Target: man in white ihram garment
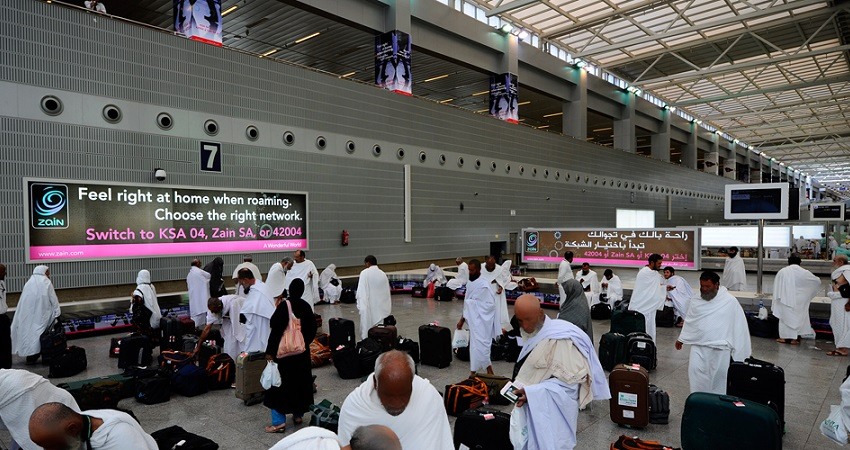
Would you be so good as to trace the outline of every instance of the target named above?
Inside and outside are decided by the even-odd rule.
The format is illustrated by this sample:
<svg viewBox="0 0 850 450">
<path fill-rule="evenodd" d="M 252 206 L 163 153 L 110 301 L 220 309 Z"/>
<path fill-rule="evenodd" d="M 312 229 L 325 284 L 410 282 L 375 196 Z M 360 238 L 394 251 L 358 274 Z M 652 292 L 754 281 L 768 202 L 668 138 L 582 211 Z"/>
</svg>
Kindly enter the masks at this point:
<svg viewBox="0 0 850 450">
<path fill-rule="evenodd" d="M 198 259 L 194 259 L 191 264 L 186 280 L 188 288 L 190 315 L 195 324 L 195 329 L 202 328 L 205 324 L 207 309 L 207 302 L 209 298 L 209 288 L 211 277 L 210 273 L 205 271 L 201 268 L 202 262 Z"/>
<path fill-rule="evenodd" d="M 656 328 L 655 321 L 656 311 L 663 307 L 666 296 L 666 284 L 664 278 L 658 272 L 662 265 L 662 257 L 658 254 L 651 254 L 648 259 L 648 264 L 639 271 L 635 281 L 633 292 L 628 307 L 629 310 L 637 311 L 644 315 L 645 321 L 645 332 L 655 341 Z"/>
<path fill-rule="evenodd" d="M 61 403 L 51 402 L 42 405 L 35 409 L 29 420 L 29 429 L 32 440 L 40 446 L 48 450 L 64 448 L 72 449 L 109 450 L 158 450 L 158 445 L 150 435 L 145 432 L 136 420 L 126 413 L 115 410 L 90 410 L 78 412 Z"/>
<path fill-rule="evenodd" d="M 573 276 L 571 266 L 574 256 L 573 251 L 565 251 L 564 258 L 560 263 L 556 283 L 559 293 L 559 304 L 563 303 L 566 297 L 562 284 L 568 279 Z"/>
<path fill-rule="evenodd" d="M 457 330 L 462 329 L 464 323 L 468 323 L 470 337 L 469 342 L 470 366 L 471 377 L 480 370 L 485 369 L 489 375 L 494 373 L 490 356 L 492 341 L 502 333 L 501 326 L 499 301 L 489 281 L 481 275 L 481 263 L 476 259 L 469 261 L 470 280 L 467 284 L 466 294 L 463 305 L 463 315 L 457 324 Z"/>
<path fill-rule="evenodd" d="M 623 300 L 623 290 L 622 283 L 619 277 L 613 273 L 612 269 L 606 269 L 603 274 L 603 278 L 600 284 L 603 293 L 605 293 L 607 299 L 607 303 L 613 307 L 616 302 Z"/>
<path fill-rule="evenodd" d="M 284 289 L 288 289 L 292 281 L 297 278 L 303 280 L 305 287 L 302 299 L 313 308 L 315 304 L 320 301 L 319 290 L 319 274 L 314 263 L 306 258 L 306 253 L 302 250 L 296 250 L 293 255 L 294 262 L 289 270 L 287 271 L 284 285 Z M 280 293 L 271 293 L 275 296 L 280 295 Z"/>
<path fill-rule="evenodd" d="M 238 275 L 238 282 L 248 294 L 240 312 L 240 322 L 244 324 L 245 336 L 243 351 L 251 353 L 266 350 L 270 332 L 270 320 L 275 310 L 274 298 L 267 293 L 263 282 L 254 278 L 252 271 L 247 268 L 242 268 Z"/>
<path fill-rule="evenodd" d="M 720 283 L 730 291 L 747 291 L 746 271 L 743 259 L 740 257 L 738 248 L 734 246 L 729 248 L 727 253 L 728 257 L 725 261 L 723 272 Z"/>
<path fill-rule="evenodd" d="M 21 293 L 11 327 L 12 353 L 26 358 L 27 364 L 33 364 L 38 360 L 41 351 L 40 336 L 61 314 L 58 298 L 50 278 L 50 269 L 46 266 L 40 265 L 34 268 L 32 275 L 25 285 Z"/>
<path fill-rule="evenodd" d="M 253 258 L 251 254 L 247 254 L 243 256 L 243 262 L 237 265 L 233 272 L 232 276 L 233 280 L 238 280 L 239 277 L 238 274 L 241 269 L 245 268 L 249 269 L 252 273 L 255 279 L 262 282 L 263 280 L 262 275 L 258 267 L 252 262 Z M 236 285 L 236 295 L 246 296 L 242 286 L 237 281 Z"/>
<path fill-rule="evenodd" d="M 601 292 L 601 286 L 599 282 L 598 275 L 595 271 L 591 270 L 589 263 L 586 262 L 581 264 L 581 269 L 575 272 L 575 279 L 581 283 L 585 295 L 588 301 L 588 305 L 591 306 L 595 303 L 599 303 L 599 295 Z"/>
<path fill-rule="evenodd" d="M 244 325 L 239 322 L 239 315 L 246 298 L 235 295 L 226 295 L 219 297 L 213 297 L 208 300 L 208 311 L 206 319 L 206 325 L 199 338 L 194 353 L 197 354 L 212 329 L 212 326 L 218 324 L 221 326 L 220 332 L 224 342 L 222 348 L 223 352 L 229 355 L 235 361 L 240 353 L 242 353 L 245 340 L 245 332 Z"/>
<path fill-rule="evenodd" d="M 440 287 L 444 285 L 447 281 L 442 269 L 438 265 L 431 263 L 428 268 L 422 285 L 427 286 L 433 282 L 436 287 Z"/>
<path fill-rule="evenodd" d="M 392 313 L 391 292 L 388 277 L 378 266 L 376 256 L 369 255 L 363 260 L 366 267 L 360 274 L 356 294 L 356 305 L 360 315 L 360 323 L 361 339 L 367 338 L 369 329 L 379 323 Z"/>
<path fill-rule="evenodd" d="M 691 345 L 688 371 L 690 388 L 690 392 L 705 392 L 719 394 L 725 394 L 727 386 L 727 373 L 731 360 L 742 361 L 751 356 L 751 342 L 745 314 L 739 302 L 726 288 L 719 285 L 720 277 L 713 271 L 704 271 L 700 277 L 700 295 L 691 299 L 681 333 L 675 344 L 675 348 L 680 351 L 685 343 Z"/>
<path fill-rule="evenodd" d="M 78 404 L 67 390 L 57 387 L 41 376 L 25 370 L 8 369 L 0 371 L 0 420 L 11 436 L 12 440 L 11 448 L 35 449 L 39 447 L 31 441 L 28 428 L 30 415 L 40 405 L 49 402 L 59 402 L 79 412 Z"/>
<path fill-rule="evenodd" d="M 665 307 L 668 301 L 673 305 L 676 326 L 681 327 L 681 323 L 686 315 L 690 299 L 694 296 L 694 292 L 688 282 L 682 277 L 675 274 L 675 270 L 672 266 L 664 267 L 663 275 L 666 280 L 666 296 Z"/>
<path fill-rule="evenodd" d="M 319 279 L 319 284 L 324 293 L 324 299 L 327 303 L 332 304 L 339 302 L 342 291 L 342 285 L 335 271 L 337 265 L 333 264 L 329 264 L 321 273 Z"/>
<path fill-rule="evenodd" d="M 831 312 L 829 322 L 833 333 L 835 349 L 828 352 L 828 356 L 842 356 L 846 357 L 850 351 L 850 267 L 847 256 L 843 255 L 836 255 L 833 259 L 833 266 L 835 269 L 831 275 L 833 282 L 832 290 L 826 294 L 831 299 Z"/>
<path fill-rule="evenodd" d="M 788 266 L 778 271 L 774 279 L 772 307 L 772 312 L 779 320 L 779 337 L 776 342 L 799 345 L 801 337 L 814 337 L 814 331 L 811 326 L 809 314 L 809 305 L 821 287 L 820 279 L 809 271 L 801 267 L 801 258 L 794 253 L 788 259 Z"/>
<path fill-rule="evenodd" d="M 265 283 L 267 292 L 271 295 L 276 296 L 281 294 L 285 288 L 286 275 L 293 262 L 292 257 L 286 257 L 272 265 L 267 274 Z"/>
<path fill-rule="evenodd" d="M 469 278 L 468 264 L 464 262 L 462 257 L 456 257 L 457 271 L 457 276 L 447 282 L 447 287 L 453 290 L 456 290 L 462 287 L 468 282 Z"/>
<path fill-rule="evenodd" d="M 505 291 L 511 281 L 509 263 L 510 262 L 506 261 L 508 267 L 496 265 L 496 257 L 493 255 L 489 255 L 479 274 L 491 284 L 497 299 L 497 304 L 500 311 L 500 324 L 504 330 L 510 329 L 510 316 L 508 313 L 506 293 Z"/>
<path fill-rule="evenodd" d="M 515 312 L 519 323 L 523 346 L 515 370 L 516 376 L 514 382 L 519 388 L 514 392 L 519 398 L 511 414 L 511 442 L 516 450 L 570 450 L 577 447 L 576 433 L 579 409 L 583 409 L 593 400 L 608 400 L 611 396 L 607 381 L 590 337 L 575 325 L 564 320 L 548 318 L 541 309 L 539 300 L 534 295 L 524 294 L 518 298 L 515 304 Z"/>
<path fill-rule="evenodd" d="M 397 436 L 404 450 L 454 450 L 453 438 L 443 400 L 431 382 L 416 375 L 414 362 L 408 354 L 397 350 L 391 350 L 380 355 L 376 361 L 374 373 L 368 376 L 366 380 L 349 394 L 342 405 L 339 419 L 338 436 L 340 445 L 348 445 L 356 429 L 365 425 L 382 425 L 391 429 Z"/>
</svg>

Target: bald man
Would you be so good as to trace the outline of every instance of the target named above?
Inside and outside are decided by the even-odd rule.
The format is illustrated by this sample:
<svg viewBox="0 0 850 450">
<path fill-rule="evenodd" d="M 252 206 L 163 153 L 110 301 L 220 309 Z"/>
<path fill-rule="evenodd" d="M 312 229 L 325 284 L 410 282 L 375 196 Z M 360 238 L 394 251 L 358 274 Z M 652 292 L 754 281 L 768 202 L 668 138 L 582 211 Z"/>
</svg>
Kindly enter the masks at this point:
<svg viewBox="0 0 850 450">
<path fill-rule="evenodd" d="M 403 450 L 397 435 L 389 428 L 381 425 L 368 425 L 357 428 L 352 435 L 350 445 L 341 447 L 338 442 L 336 434 L 329 430 L 317 427 L 307 427 L 284 438 L 268 450 L 393 450 Z"/>
<path fill-rule="evenodd" d="M 132 417 L 125 413 L 113 410 L 90 410 L 79 413 L 60 403 L 47 403 L 35 409 L 29 420 L 29 433 L 33 442 L 46 450 L 58 450 L 86 448 L 92 450 L 158 450 L 158 446 L 152 437 L 146 433 Z"/>
<path fill-rule="evenodd" d="M 359 427 L 367 425 L 382 425 L 391 429 L 398 437 L 404 450 L 453 450 L 454 446 L 451 431 L 442 398 L 429 381 L 414 374 L 414 363 L 408 354 L 394 350 L 382 354 L 376 361 L 375 372 L 362 384 L 349 394 L 342 406 L 339 421 L 339 441 L 341 445 L 355 444 L 355 430 Z"/>
<path fill-rule="evenodd" d="M 540 307 L 540 301 L 534 295 L 526 294 L 519 297 L 515 304 L 515 315 L 520 324 L 523 346 L 516 364 L 514 383 L 521 388 L 516 391 L 518 399 L 512 414 L 519 423 L 526 423 L 526 428 L 512 443 L 515 449 L 567 450 L 575 448 L 578 412 L 593 400 L 605 400 L 611 398 L 608 384 L 590 338 L 580 329 L 567 321 L 548 318 Z"/>
</svg>

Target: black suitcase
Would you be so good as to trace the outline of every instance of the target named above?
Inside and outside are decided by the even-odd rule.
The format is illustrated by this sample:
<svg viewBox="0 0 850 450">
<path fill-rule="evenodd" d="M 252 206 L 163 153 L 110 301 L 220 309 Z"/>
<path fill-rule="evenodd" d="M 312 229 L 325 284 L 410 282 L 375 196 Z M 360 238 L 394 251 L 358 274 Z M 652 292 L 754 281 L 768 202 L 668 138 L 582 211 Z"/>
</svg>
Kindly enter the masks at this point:
<svg viewBox="0 0 850 450">
<path fill-rule="evenodd" d="M 522 346 L 518 345 L 518 339 L 516 336 L 512 336 L 510 331 L 508 335 L 503 335 L 500 339 L 504 340 L 506 344 L 506 348 L 505 359 L 506 362 L 516 363 L 520 354 L 522 350 Z"/>
<path fill-rule="evenodd" d="M 332 350 L 332 360 L 335 367 L 340 378 L 345 379 L 357 379 L 361 377 L 359 359 L 357 349 L 353 346 L 342 346 Z"/>
<path fill-rule="evenodd" d="M 675 327 L 675 311 L 674 307 L 670 306 L 664 306 L 664 308 L 656 312 L 656 317 L 655 319 L 656 327 Z"/>
<path fill-rule="evenodd" d="M 626 362 L 628 338 L 620 333 L 606 333 L 601 336 L 599 347 L 599 360 L 604 370 L 611 371 L 617 364 L 621 364 Z"/>
<path fill-rule="evenodd" d="M 124 369 L 135 366 L 148 366 L 153 362 L 151 342 L 149 338 L 140 334 L 134 334 L 129 336 L 122 338 L 119 345 L 118 367 Z"/>
<path fill-rule="evenodd" d="M 590 311 L 591 315 L 591 319 L 596 320 L 607 320 L 611 319 L 612 312 L 611 308 L 608 304 L 604 303 L 597 303 L 592 306 Z"/>
<path fill-rule="evenodd" d="M 779 333 L 778 329 L 779 321 L 773 314 L 769 314 L 768 318 L 765 320 L 758 319 L 757 314 L 748 312 L 746 316 L 750 336 L 769 338 L 775 339 L 779 337 Z"/>
<path fill-rule="evenodd" d="M 51 363 L 53 359 L 64 355 L 67 348 L 67 340 L 61 322 L 57 319 L 41 334 L 39 339 L 41 348 L 40 352 L 43 364 L 47 365 Z"/>
<path fill-rule="evenodd" d="M 637 311 L 625 310 L 616 310 L 612 312 L 611 321 L 611 326 L 609 332 L 627 335 L 634 332 L 646 332 L 645 328 L 646 324 L 644 315 Z"/>
<path fill-rule="evenodd" d="M 628 334 L 627 353 L 627 362 L 631 364 L 638 364 L 645 368 L 648 372 L 655 369 L 657 365 L 657 350 L 655 344 L 647 333 L 636 332 Z"/>
<path fill-rule="evenodd" d="M 453 290 L 445 286 L 435 288 L 435 300 L 440 301 L 449 302 L 453 300 L 454 294 Z"/>
<path fill-rule="evenodd" d="M 150 405 L 168 402 L 171 396 L 171 386 L 169 377 L 157 375 L 149 378 L 140 379 L 136 381 L 136 390 L 135 399 L 140 403 Z"/>
<path fill-rule="evenodd" d="M 784 370 L 771 363 L 753 358 L 748 358 L 743 362 L 732 361 L 727 373 L 727 395 L 734 396 L 757 402 L 773 408 L 777 413 L 784 427 L 785 383 Z"/>
<path fill-rule="evenodd" d="M 329 346 L 331 350 L 335 350 L 338 346 L 343 345 L 353 348 L 356 343 L 354 322 L 351 320 L 337 317 L 329 319 L 328 323 L 329 331 Z"/>
<path fill-rule="evenodd" d="M 462 444 L 473 450 L 513 450 L 509 435 L 510 427 L 510 415 L 500 411 L 480 408 L 465 411 L 458 416 L 454 428 L 454 445 L 457 450 Z"/>
<path fill-rule="evenodd" d="M 191 353 L 196 349 L 199 341 L 199 337 L 193 334 L 184 334 L 181 339 L 182 342 L 180 350 Z"/>
<path fill-rule="evenodd" d="M 417 285 L 412 288 L 411 292 L 411 296 L 415 298 L 425 298 L 427 294 L 427 289 L 425 286 Z"/>
<path fill-rule="evenodd" d="M 161 330 L 160 347 L 160 351 L 171 350 L 181 350 L 182 342 L 181 336 L 183 335 L 182 325 L 177 316 L 172 315 L 168 315 L 160 319 L 160 332 Z"/>
<path fill-rule="evenodd" d="M 383 351 L 380 343 L 375 340 L 370 338 L 367 338 L 357 343 L 356 347 L 358 360 L 359 372 L 361 377 L 373 373 L 375 369 L 375 364 L 378 357 Z"/>
<path fill-rule="evenodd" d="M 376 325 L 368 330 L 368 338 L 372 339 L 380 345 L 382 353 L 394 349 L 398 336 L 396 327 L 392 325 Z"/>
<path fill-rule="evenodd" d="M 503 335 L 499 337 L 499 339 L 495 340 L 491 343 L 491 348 L 490 355 L 491 361 L 501 361 L 505 359 L 508 348 L 508 344 L 501 339 L 505 335 Z"/>
<path fill-rule="evenodd" d="M 50 362 L 48 378 L 64 378 L 76 375 L 84 371 L 87 367 L 87 359 L 85 349 L 75 346 L 71 346 L 66 349 L 65 353 L 55 358 Z"/>
<path fill-rule="evenodd" d="M 181 367 L 171 375 L 171 385 L 174 392 L 186 397 L 191 397 L 203 394 L 208 392 L 208 384 L 205 369 L 199 367 L 192 364 L 188 364 Z"/>
<path fill-rule="evenodd" d="M 753 401 L 731 396 L 699 392 L 694 392 L 687 398 L 682 416 L 680 433 L 683 450 L 751 449 L 766 450 L 780 450 L 782 446 L 781 420 L 772 408 Z"/>
<path fill-rule="evenodd" d="M 344 288 L 341 293 L 340 298 L 340 302 L 346 304 L 352 304 L 356 303 L 356 291 L 351 288 Z"/>
<path fill-rule="evenodd" d="M 669 394 L 661 389 L 654 385 L 650 384 L 649 387 L 649 422 L 652 424 L 669 424 L 670 404 Z"/>
<path fill-rule="evenodd" d="M 453 349 L 454 355 L 458 360 L 466 362 L 470 361 L 470 351 L 468 346 L 464 346 L 466 347 L 461 347 Z"/>
<path fill-rule="evenodd" d="M 131 380 L 120 375 L 115 375 L 107 377 L 98 377 L 98 378 L 66 383 L 61 383 L 56 386 L 68 391 L 76 401 L 81 410 L 104 409 L 116 409 L 118 404 L 121 399 L 131 397 L 135 394 L 135 387 L 131 392 L 127 392 Z"/>
<path fill-rule="evenodd" d="M 151 433 L 151 436 L 157 444 L 159 449 L 178 450 L 216 450 L 220 447 L 215 442 L 205 437 L 190 433 L 178 426 L 172 426 Z"/>
<path fill-rule="evenodd" d="M 109 357 L 112 358 L 116 358 L 119 356 L 120 350 L 120 342 L 122 338 L 111 338 L 109 352 Z"/>
<path fill-rule="evenodd" d="M 452 348 L 451 344 L 452 340 L 451 332 L 448 328 L 430 324 L 419 326 L 419 333 L 420 357 L 421 364 L 442 368 L 448 367 L 451 363 L 452 359 Z"/>
<path fill-rule="evenodd" d="M 420 352 L 419 345 L 417 342 L 410 339 L 403 338 L 399 338 L 398 342 L 396 345 L 396 349 L 408 353 L 411 357 L 417 366 L 420 362 Z"/>
</svg>

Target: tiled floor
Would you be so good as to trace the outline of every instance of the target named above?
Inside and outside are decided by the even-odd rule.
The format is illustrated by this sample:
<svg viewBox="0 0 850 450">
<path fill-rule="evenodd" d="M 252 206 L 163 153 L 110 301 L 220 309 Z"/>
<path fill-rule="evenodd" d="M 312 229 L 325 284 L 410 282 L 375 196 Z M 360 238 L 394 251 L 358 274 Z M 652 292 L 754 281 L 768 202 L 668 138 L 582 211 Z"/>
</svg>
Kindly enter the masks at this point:
<svg viewBox="0 0 850 450">
<path fill-rule="evenodd" d="M 786 375 L 786 405 L 787 433 L 784 438 L 785 449 L 822 449 L 833 445 L 820 434 L 818 426 L 828 414 L 830 404 L 837 404 L 840 398 L 838 390 L 849 359 L 826 356 L 824 351 L 832 348 L 831 343 L 808 341 L 799 346 L 780 345 L 769 339 L 753 338 L 754 357 L 774 362 L 784 368 Z M 246 407 L 235 397 L 230 389 L 191 398 L 175 396 L 167 404 L 144 406 L 131 399 L 121 401 L 120 407 L 134 410 L 144 428 L 150 432 L 175 424 L 219 442 L 222 449 L 267 449 L 283 436 L 264 434 L 262 428 L 269 420 L 268 410 L 261 405 Z M 671 416 L 669 425 L 650 425 L 646 430 L 629 430 L 621 428 L 610 422 L 608 402 L 594 402 L 590 411 L 581 412 L 579 418 L 578 449 L 605 450 L 621 433 L 660 440 L 669 445 L 680 445 L 679 430 L 684 401 L 688 394 L 687 366 L 688 350 L 676 351 L 673 345 L 679 329 L 662 328 L 657 331 L 659 346 L 658 369 L 651 374 L 651 382 L 668 391 L 671 397 Z M 417 331 L 419 325 L 436 320 L 451 327 L 458 319 L 462 310 L 462 302 L 439 303 L 432 300 L 414 299 L 406 295 L 396 295 L 393 299 L 393 312 L 397 319 L 400 334 L 418 340 Z M 107 358 L 110 335 L 71 341 L 87 350 L 89 367 L 87 371 L 72 379 L 81 379 L 118 372 L 116 360 Z M 332 365 L 314 370 L 319 387 L 316 402 L 326 398 L 340 405 L 359 380 L 340 380 Z M 445 385 L 466 378 L 469 366 L 456 360 L 448 369 L 420 366 L 420 375 L 430 380 L 441 392 Z M 325 319 L 340 316 L 358 320 L 354 305 L 320 305 L 315 308 Z M 598 343 L 600 336 L 608 330 L 608 323 L 596 320 L 594 342 Z M 495 362 L 496 373 L 508 375 L 512 372 L 512 363 Z M 47 367 L 37 366 L 32 370 L 43 375 L 47 373 Z M 8 442 L 8 435 L 0 431 L 0 442 Z M 23 368 L 22 359 L 16 358 L 16 368 Z M 553 310 L 548 310 L 550 317 L 557 313 Z M 54 383 L 67 381 L 55 378 Z"/>
</svg>

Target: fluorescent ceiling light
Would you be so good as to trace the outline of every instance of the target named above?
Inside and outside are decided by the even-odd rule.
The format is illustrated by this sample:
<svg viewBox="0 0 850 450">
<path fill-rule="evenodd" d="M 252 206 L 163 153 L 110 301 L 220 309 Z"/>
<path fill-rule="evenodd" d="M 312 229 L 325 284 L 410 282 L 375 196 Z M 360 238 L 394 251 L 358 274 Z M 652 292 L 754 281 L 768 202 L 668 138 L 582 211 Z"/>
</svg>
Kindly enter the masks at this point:
<svg viewBox="0 0 850 450">
<path fill-rule="evenodd" d="M 521 40 L 524 40 L 528 38 L 530 34 L 529 33 L 528 31 L 524 30 L 523 30 L 518 34 L 518 38 Z"/>
<path fill-rule="evenodd" d="M 352 71 L 352 72 L 347 73 L 340 76 L 340 78 L 347 78 L 352 76 L 356 74 L 356 71 Z"/>
<path fill-rule="evenodd" d="M 313 38 L 321 34 L 320 32 L 316 32 L 314 33 L 309 35 L 298 39 L 293 43 L 298 44 Z"/>
<path fill-rule="evenodd" d="M 443 75 L 437 76 L 423 80 L 423 83 L 429 82 L 445 78 L 449 76 L 449 74 L 445 74 Z"/>
<path fill-rule="evenodd" d="M 487 112 L 490 110 L 488 109 L 481 109 L 483 110 L 478 110 L 474 112 L 479 113 Z"/>
<path fill-rule="evenodd" d="M 609 127 L 607 128 L 603 128 L 591 130 L 594 132 L 609 131 L 613 129 Z"/>
<path fill-rule="evenodd" d="M 554 113 L 543 115 L 544 118 L 553 117 L 563 115 L 563 112 L 556 112 L 558 113 Z"/>
<path fill-rule="evenodd" d="M 448 98 L 450 99 L 443 100 L 438 103 L 441 103 L 442 104 L 450 102 L 454 100 L 454 98 Z"/>
<path fill-rule="evenodd" d="M 521 102 L 516 105 L 519 106 L 526 105 L 531 103 L 531 101 L 524 101 L 526 102 Z"/>
<path fill-rule="evenodd" d="M 478 96 L 482 95 L 489 94 L 490 91 L 488 90 L 484 91 L 478 92 L 477 93 L 473 93 L 472 96 Z"/>
<path fill-rule="evenodd" d="M 238 5 L 233 5 L 222 12 L 222 17 L 234 11 L 238 8 Z"/>
<path fill-rule="evenodd" d="M 267 57 L 279 51 L 279 49 L 273 49 L 266 52 L 261 55 L 263 57 Z"/>
<path fill-rule="evenodd" d="M 549 127 L 549 125 L 545 125 L 537 127 L 539 129 L 544 129 Z"/>
<path fill-rule="evenodd" d="M 505 23 L 505 24 L 501 26 L 500 30 L 506 33 L 510 33 L 513 31 L 514 27 L 510 24 L 509 23 Z"/>
</svg>

